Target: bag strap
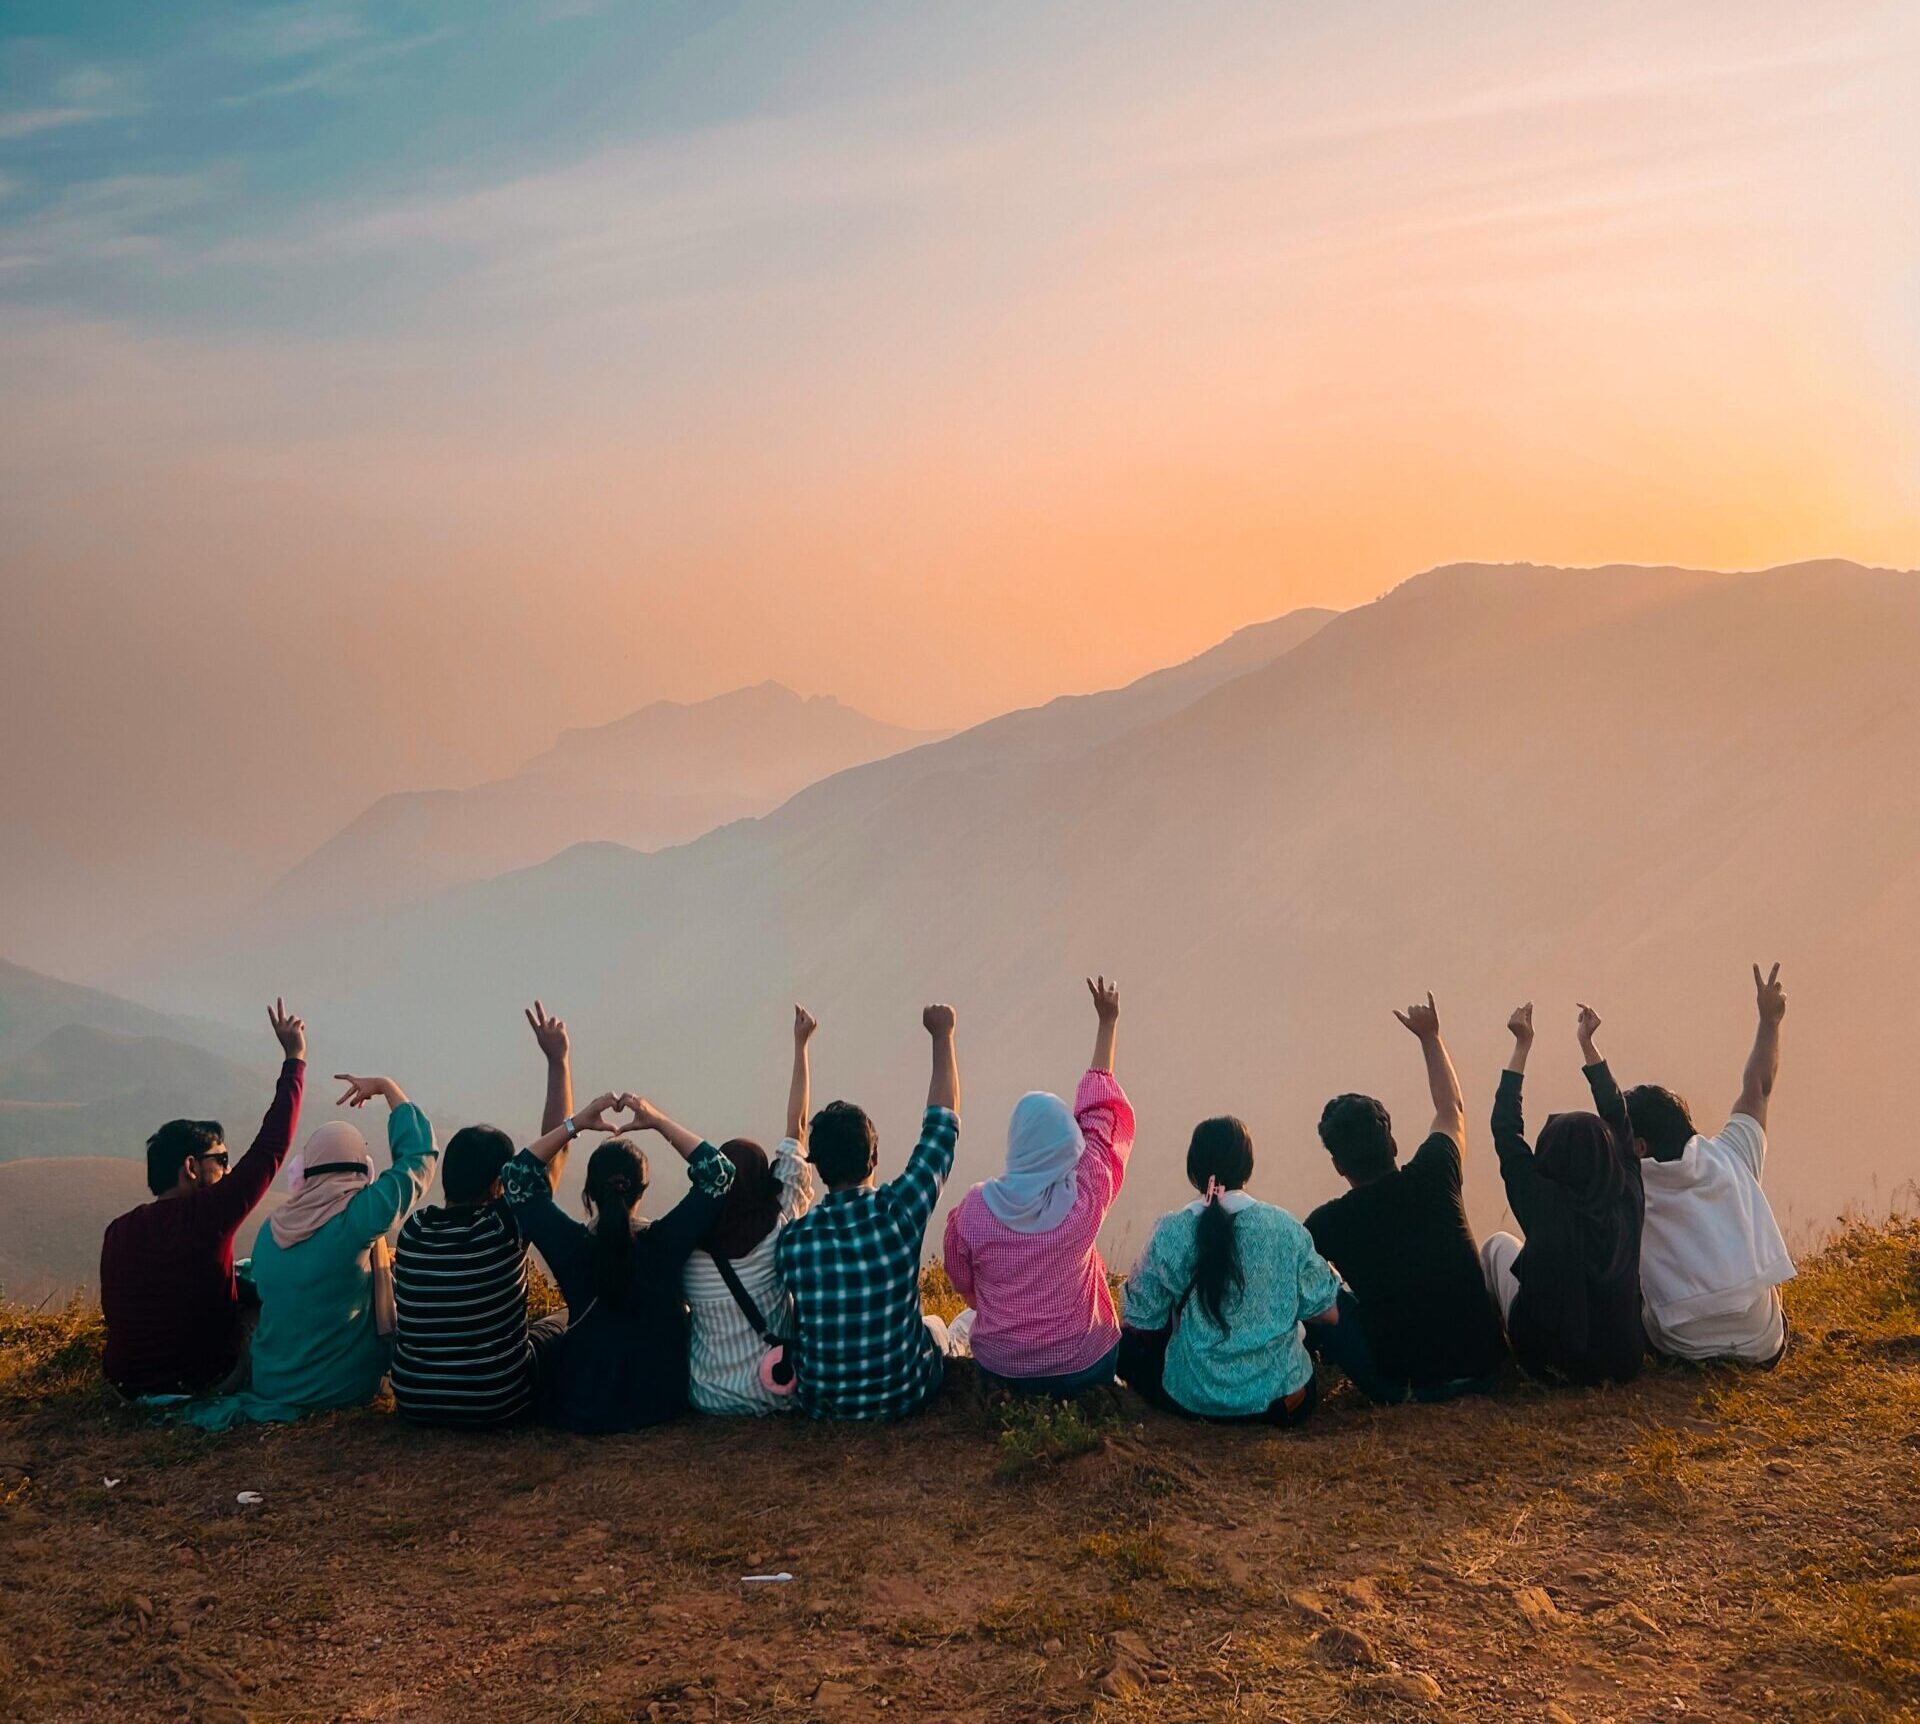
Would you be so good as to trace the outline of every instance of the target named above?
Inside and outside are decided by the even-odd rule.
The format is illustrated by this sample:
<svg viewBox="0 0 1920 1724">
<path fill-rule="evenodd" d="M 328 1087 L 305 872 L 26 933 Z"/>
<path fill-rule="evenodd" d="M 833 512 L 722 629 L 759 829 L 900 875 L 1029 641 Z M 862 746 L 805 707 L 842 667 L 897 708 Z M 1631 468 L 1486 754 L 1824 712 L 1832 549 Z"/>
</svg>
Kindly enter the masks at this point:
<svg viewBox="0 0 1920 1724">
<path fill-rule="evenodd" d="M 771 1333 L 759 1308 L 746 1289 L 730 1260 L 722 1253 L 709 1250 L 708 1254 L 740 1311 L 758 1335 L 771 1347 L 783 1344 L 780 1339 Z"/>
</svg>

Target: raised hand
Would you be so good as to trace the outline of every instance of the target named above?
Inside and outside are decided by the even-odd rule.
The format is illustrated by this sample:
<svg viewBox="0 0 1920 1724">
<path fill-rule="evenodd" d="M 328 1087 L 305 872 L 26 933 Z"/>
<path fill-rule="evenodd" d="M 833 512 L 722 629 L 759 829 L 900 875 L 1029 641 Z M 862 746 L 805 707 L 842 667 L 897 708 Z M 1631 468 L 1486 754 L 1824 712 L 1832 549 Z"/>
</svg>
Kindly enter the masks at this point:
<svg viewBox="0 0 1920 1724">
<path fill-rule="evenodd" d="M 306 1056 L 306 1027 L 303 1019 L 287 1011 L 283 999 L 278 998 L 267 1011 L 272 1030 L 283 1050 L 284 1058 L 291 1060 L 304 1060 Z"/>
<path fill-rule="evenodd" d="M 550 1063 L 564 1060 L 569 1056 L 570 1046 L 567 1028 L 564 1020 L 546 1015 L 542 1002 L 537 1000 L 525 1014 L 540 1050 Z"/>
<path fill-rule="evenodd" d="M 956 1014 L 953 1007 L 947 1004 L 931 1004 L 924 1008 L 922 1017 L 923 1027 L 935 1038 L 953 1035 L 956 1025 Z"/>
<path fill-rule="evenodd" d="M 623 1092 L 617 1097 L 604 1097 L 608 1108 L 625 1112 L 631 1116 L 628 1124 L 620 1129 L 642 1131 L 656 1129 L 663 1115 L 648 1100 L 632 1092 Z"/>
<path fill-rule="evenodd" d="M 573 1117 L 576 1130 L 582 1133 L 590 1131 L 612 1132 L 618 1129 L 603 1116 L 620 1108 L 623 1099 L 611 1092 L 606 1092 L 594 1098 L 583 1108 L 576 1110 Z"/>
<path fill-rule="evenodd" d="M 1534 1039 L 1533 1007 L 1530 1001 L 1513 1010 L 1506 1025 L 1516 1041 L 1530 1043 Z"/>
<path fill-rule="evenodd" d="M 805 1047 L 818 1027 L 818 1019 L 804 1007 L 796 1003 L 794 1009 L 793 1039 L 796 1047 Z"/>
<path fill-rule="evenodd" d="M 1594 1045 L 1594 1036 L 1602 1022 L 1600 1015 L 1589 1005 L 1581 1002 L 1578 1007 L 1577 1028 L 1578 1043 L 1588 1065 L 1596 1064 L 1598 1058 Z"/>
<path fill-rule="evenodd" d="M 1399 1022 L 1423 1042 L 1439 1037 L 1440 1031 L 1440 1022 L 1433 994 L 1429 991 L 1424 1005 L 1416 1003 L 1403 1012 L 1396 1010 L 1393 1014 Z"/>
<path fill-rule="evenodd" d="M 406 1102 L 405 1092 L 389 1077 L 360 1077 L 340 1072 L 334 1078 L 348 1086 L 336 1102 L 336 1106 L 346 1106 L 358 1109 L 375 1097 L 384 1097 L 391 1107 L 398 1107 Z"/>
<path fill-rule="evenodd" d="M 1783 1020 L 1786 1010 L 1786 998 L 1783 985 L 1778 980 L 1780 966 L 1776 962 L 1763 980 L 1758 964 L 1753 966 L 1758 1015 L 1763 1024 L 1777 1025 Z"/>
<path fill-rule="evenodd" d="M 1120 997 L 1117 983 L 1110 983 L 1102 976 L 1087 979 L 1087 986 L 1092 997 L 1098 1019 L 1103 1024 L 1116 1022 L 1120 1012 Z"/>
</svg>

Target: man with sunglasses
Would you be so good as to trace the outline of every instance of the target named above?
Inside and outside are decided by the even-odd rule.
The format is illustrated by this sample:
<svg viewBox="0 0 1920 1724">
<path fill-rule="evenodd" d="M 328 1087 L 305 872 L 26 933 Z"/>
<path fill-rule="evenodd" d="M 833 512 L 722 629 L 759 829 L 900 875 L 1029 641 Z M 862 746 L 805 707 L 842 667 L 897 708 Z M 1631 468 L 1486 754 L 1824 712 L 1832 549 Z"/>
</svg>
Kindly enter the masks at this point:
<svg viewBox="0 0 1920 1724">
<path fill-rule="evenodd" d="M 267 1015 L 285 1056 L 273 1101 L 250 1148 L 232 1168 L 222 1126 L 217 1121 L 170 1120 L 147 1143 L 147 1182 L 155 1198 L 110 1222 L 102 1246 L 100 1290 L 107 1331 L 105 1370 L 108 1380 L 128 1396 L 183 1395 L 237 1386 L 243 1375 L 245 1332 L 233 1257 L 235 1235 L 269 1190 L 295 1136 L 303 1089 L 306 1047 L 304 1022 L 277 1000 Z"/>
</svg>

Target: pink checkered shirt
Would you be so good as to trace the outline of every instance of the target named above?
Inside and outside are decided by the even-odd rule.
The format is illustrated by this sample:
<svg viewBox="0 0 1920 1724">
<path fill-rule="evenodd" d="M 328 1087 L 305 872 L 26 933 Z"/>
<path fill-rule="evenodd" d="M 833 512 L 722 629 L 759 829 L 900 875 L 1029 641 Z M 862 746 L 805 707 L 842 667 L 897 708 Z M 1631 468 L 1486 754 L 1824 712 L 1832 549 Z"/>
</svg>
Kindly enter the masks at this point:
<svg viewBox="0 0 1920 1724">
<path fill-rule="evenodd" d="M 1122 1183 L 1135 1134 L 1135 1113 L 1112 1073 L 1089 1069 L 1079 1084 L 1074 1111 L 1086 1142 L 1076 1173 L 1077 1196 L 1064 1222 L 1040 1235 L 1013 1231 L 992 1214 L 976 1185 L 948 1216 L 943 1256 L 949 1278 L 977 1313 L 970 1343 L 979 1366 L 1000 1376 L 1028 1378 L 1071 1374 L 1094 1365 L 1119 1342 L 1119 1324 L 1096 1238 Z"/>
</svg>

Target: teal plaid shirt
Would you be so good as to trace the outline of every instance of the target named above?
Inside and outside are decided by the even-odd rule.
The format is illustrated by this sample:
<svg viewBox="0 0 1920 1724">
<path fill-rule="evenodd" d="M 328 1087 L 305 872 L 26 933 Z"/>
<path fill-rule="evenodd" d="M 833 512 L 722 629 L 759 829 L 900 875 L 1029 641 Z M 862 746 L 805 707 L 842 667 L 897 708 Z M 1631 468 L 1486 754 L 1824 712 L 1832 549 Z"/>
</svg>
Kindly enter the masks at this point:
<svg viewBox="0 0 1920 1724">
<path fill-rule="evenodd" d="M 794 1299 L 798 1399 L 812 1417 L 891 1420 L 916 1411 L 936 1392 L 943 1378 L 943 1357 L 925 1326 L 918 1290 L 925 1232 L 953 1163 L 960 1121 L 948 1108 L 928 1107 L 918 1143 L 901 1175 L 887 1184 L 833 1192 L 782 1229 L 776 1249 L 777 1274 Z"/>
</svg>

